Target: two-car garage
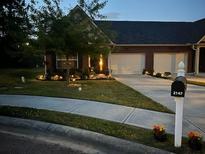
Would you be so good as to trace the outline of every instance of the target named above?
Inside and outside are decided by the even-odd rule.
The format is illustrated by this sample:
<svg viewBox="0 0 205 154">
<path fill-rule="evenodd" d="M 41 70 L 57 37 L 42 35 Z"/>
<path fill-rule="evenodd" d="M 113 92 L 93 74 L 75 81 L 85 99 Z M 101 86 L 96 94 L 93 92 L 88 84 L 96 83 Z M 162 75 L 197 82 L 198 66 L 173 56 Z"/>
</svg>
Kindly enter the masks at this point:
<svg viewBox="0 0 205 154">
<path fill-rule="evenodd" d="M 143 69 L 147 68 L 145 66 L 145 59 L 146 53 L 112 53 L 109 57 L 109 67 L 112 71 L 112 74 L 142 74 L 143 70 Z M 177 69 L 177 65 L 180 61 L 184 61 L 186 67 L 187 65 L 188 56 L 187 53 L 168 53 L 164 52 L 162 53 L 153 53 L 153 68 L 155 72 L 159 72 L 162 73 L 167 72 L 176 73 Z"/>
</svg>

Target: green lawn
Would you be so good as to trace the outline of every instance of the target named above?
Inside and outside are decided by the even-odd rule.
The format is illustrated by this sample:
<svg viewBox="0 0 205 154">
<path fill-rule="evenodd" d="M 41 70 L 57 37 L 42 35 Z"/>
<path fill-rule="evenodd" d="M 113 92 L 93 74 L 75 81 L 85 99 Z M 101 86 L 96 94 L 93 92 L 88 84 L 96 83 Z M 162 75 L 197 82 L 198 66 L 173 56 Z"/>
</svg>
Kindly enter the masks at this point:
<svg viewBox="0 0 205 154">
<path fill-rule="evenodd" d="M 43 121 L 60 124 L 66 125 L 93 131 L 112 136 L 129 140 L 146 145 L 174 152 L 181 154 L 187 154 L 196 153 L 192 151 L 188 147 L 187 143 L 187 139 L 183 139 L 183 143 L 181 148 L 174 148 L 174 142 L 173 144 L 174 139 L 173 135 L 168 135 L 168 137 L 167 141 L 163 142 L 156 141 L 154 138 L 151 130 L 141 128 L 132 126 L 104 120 L 76 115 L 71 114 L 44 110 L 40 110 L 28 108 L 10 107 L 5 107 L 0 107 L 0 115 L 16 117 L 38 120 Z M 197 153 L 203 153 L 205 150 L 205 144 L 204 142 L 203 151 Z"/>
<path fill-rule="evenodd" d="M 73 98 L 80 99 L 93 100 L 122 105 L 153 110 L 163 112 L 173 113 L 169 109 L 159 104 L 139 93 L 115 80 L 85 80 L 77 81 L 76 83 L 81 85 L 83 91 L 79 91 L 77 87 L 68 87 L 66 81 L 39 81 L 34 78 L 38 74 L 43 74 L 43 69 L 2 69 L 0 76 L 0 94 L 14 94 L 37 95 L 45 96 L 62 97 Z M 20 77 L 24 75 L 27 81 L 25 85 L 20 82 Z M 24 87 L 22 88 L 17 88 L 15 87 Z"/>
</svg>

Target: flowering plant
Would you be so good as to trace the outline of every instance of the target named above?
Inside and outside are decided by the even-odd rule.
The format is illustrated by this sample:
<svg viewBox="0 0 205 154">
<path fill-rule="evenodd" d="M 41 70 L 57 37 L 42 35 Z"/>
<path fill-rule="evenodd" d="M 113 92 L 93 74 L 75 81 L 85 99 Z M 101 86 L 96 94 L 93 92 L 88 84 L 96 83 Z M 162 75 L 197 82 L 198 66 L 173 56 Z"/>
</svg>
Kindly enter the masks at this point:
<svg viewBox="0 0 205 154">
<path fill-rule="evenodd" d="M 165 134 L 165 127 L 162 125 L 155 125 L 154 124 L 153 129 L 154 134 L 159 135 Z"/>
<path fill-rule="evenodd" d="M 156 139 L 160 141 L 165 141 L 166 139 L 166 134 L 165 127 L 162 125 L 157 125 L 159 124 L 153 126 L 153 132 L 155 139 Z"/>
<path fill-rule="evenodd" d="M 197 150 L 200 150 L 202 147 L 202 136 L 199 132 L 195 131 L 192 131 L 188 133 L 188 141 L 190 148 Z"/>
<path fill-rule="evenodd" d="M 55 76 L 51 76 L 50 80 L 59 81 L 63 80 L 63 77 L 59 75 L 53 75 Z M 42 81 L 46 80 L 46 76 L 44 75 L 38 75 L 36 78 L 37 80 L 41 80 Z"/>
<path fill-rule="evenodd" d="M 63 79 L 63 77 L 58 75 L 53 75 L 55 76 L 51 76 L 51 80 L 58 81 Z"/>
</svg>

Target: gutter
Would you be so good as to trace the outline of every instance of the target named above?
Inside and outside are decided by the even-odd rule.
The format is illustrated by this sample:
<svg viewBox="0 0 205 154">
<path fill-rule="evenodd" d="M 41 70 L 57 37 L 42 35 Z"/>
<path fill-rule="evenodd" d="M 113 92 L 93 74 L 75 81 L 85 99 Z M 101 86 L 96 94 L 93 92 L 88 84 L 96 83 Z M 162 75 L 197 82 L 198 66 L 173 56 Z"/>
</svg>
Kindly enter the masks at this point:
<svg viewBox="0 0 205 154">
<path fill-rule="evenodd" d="M 198 44 L 192 44 L 192 48 L 195 52 L 197 49 L 196 45 Z"/>
<path fill-rule="evenodd" d="M 186 44 L 113 44 L 116 46 L 190 46 L 193 44 L 188 43 Z"/>
</svg>

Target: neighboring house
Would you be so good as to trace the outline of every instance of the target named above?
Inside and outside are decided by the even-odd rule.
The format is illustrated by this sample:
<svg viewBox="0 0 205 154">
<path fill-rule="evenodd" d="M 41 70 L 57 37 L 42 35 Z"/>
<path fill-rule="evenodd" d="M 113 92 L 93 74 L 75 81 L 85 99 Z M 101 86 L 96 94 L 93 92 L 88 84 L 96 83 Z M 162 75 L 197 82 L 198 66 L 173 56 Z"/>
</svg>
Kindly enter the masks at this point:
<svg viewBox="0 0 205 154">
<path fill-rule="evenodd" d="M 177 65 L 180 61 L 184 61 L 187 73 L 193 72 L 197 74 L 200 72 L 205 72 L 205 19 L 200 20 L 193 22 L 163 22 L 141 21 L 104 21 L 100 20 L 92 21 L 90 18 L 91 24 L 98 28 L 112 40 L 108 45 L 112 47 L 113 51 L 107 57 L 100 55 L 98 59 L 93 59 L 88 55 L 80 55 L 76 53 L 68 58 L 70 64 L 74 68 L 83 69 L 87 69 L 93 66 L 101 72 L 108 70 L 113 74 L 141 74 L 144 69 L 162 73 L 167 72 L 176 73 L 177 69 Z M 66 67 L 66 58 L 57 56 L 55 64 L 57 69 L 65 69 Z M 77 5 L 73 10 L 77 11 L 84 11 Z M 111 33 L 115 35 L 115 38 L 110 37 Z M 50 57 L 46 59 L 49 61 Z"/>
</svg>

